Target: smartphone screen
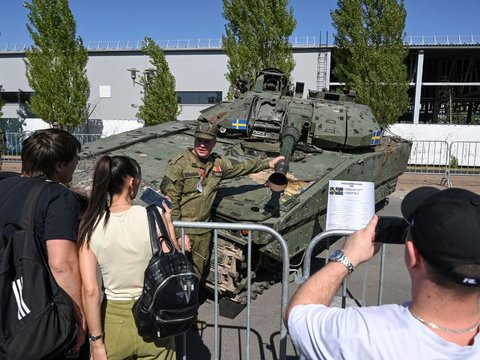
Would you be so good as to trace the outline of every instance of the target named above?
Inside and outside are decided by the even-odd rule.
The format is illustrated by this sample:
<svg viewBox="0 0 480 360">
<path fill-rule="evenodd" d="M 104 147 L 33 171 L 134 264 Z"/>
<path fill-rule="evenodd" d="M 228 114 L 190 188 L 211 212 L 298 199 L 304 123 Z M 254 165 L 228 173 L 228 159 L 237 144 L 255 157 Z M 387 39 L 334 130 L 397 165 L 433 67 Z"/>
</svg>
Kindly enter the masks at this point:
<svg viewBox="0 0 480 360">
<path fill-rule="evenodd" d="M 386 216 L 380 216 L 376 227 L 375 236 L 375 241 L 382 243 L 395 244 L 404 244 L 405 241 L 404 234 L 408 226 L 408 224 L 404 219 L 400 217 Z"/>
<path fill-rule="evenodd" d="M 148 205 L 153 204 L 161 208 L 163 208 L 163 202 L 165 202 L 166 203 L 168 207 L 172 208 L 172 202 L 165 196 L 157 192 L 150 187 L 146 187 L 144 190 L 143 194 L 141 195 L 140 199 Z"/>
</svg>

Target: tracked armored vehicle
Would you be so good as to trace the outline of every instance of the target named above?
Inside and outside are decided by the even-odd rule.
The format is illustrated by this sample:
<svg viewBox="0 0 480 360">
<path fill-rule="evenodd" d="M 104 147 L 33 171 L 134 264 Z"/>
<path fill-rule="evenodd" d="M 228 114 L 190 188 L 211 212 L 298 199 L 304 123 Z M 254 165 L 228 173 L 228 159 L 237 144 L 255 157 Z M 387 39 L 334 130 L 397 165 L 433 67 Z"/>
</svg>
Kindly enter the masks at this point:
<svg viewBox="0 0 480 360">
<path fill-rule="evenodd" d="M 204 110 L 197 121 L 217 123 L 219 131 L 215 152 L 237 161 L 250 158 L 263 158 L 284 155 L 286 160 L 279 163 L 274 171 L 267 171 L 222 182 L 213 209 L 213 220 L 219 222 L 255 222 L 269 226 L 281 233 L 288 244 L 290 257 L 296 263 L 312 238 L 324 230 L 325 224 L 329 179 L 375 182 L 376 207 L 381 208 L 395 188 L 398 176 L 405 171 L 412 143 L 397 137 L 383 136 L 382 130 L 367 106 L 356 104 L 352 95 L 310 91 L 303 98 L 303 85 L 298 83 L 294 87 L 278 69 L 266 69 L 261 72 L 252 88 L 240 87 L 241 92 L 235 100 L 221 103 Z M 85 145 L 74 178 L 75 186 L 89 189 L 95 161 L 104 154 L 122 154 L 135 158 L 142 167 L 144 184 L 158 189 L 168 160 L 193 144 L 196 121 L 166 123 L 111 136 Z M 241 232 L 221 230 L 219 234 L 220 279 L 219 288 L 223 295 L 243 303 L 247 297 L 243 291 L 246 286 L 246 251 L 247 235 Z M 257 282 L 252 286 L 253 298 L 264 289 L 275 276 L 271 271 L 281 260 L 281 253 L 278 245 L 268 233 L 252 233 L 253 249 L 252 274 L 257 275 Z"/>
</svg>

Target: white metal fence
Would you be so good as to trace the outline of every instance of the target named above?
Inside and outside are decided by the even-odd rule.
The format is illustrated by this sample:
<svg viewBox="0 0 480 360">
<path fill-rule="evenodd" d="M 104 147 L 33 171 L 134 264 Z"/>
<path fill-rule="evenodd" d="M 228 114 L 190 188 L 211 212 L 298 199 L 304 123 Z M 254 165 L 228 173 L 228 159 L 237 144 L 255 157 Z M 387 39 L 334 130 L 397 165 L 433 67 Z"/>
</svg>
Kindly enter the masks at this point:
<svg viewBox="0 0 480 360">
<path fill-rule="evenodd" d="M 473 45 L 480 44 L 480 35 L 437 35 L 405 36 L 404 43 L 409 46 L 438 45 Z M 222 49 L 222 39 L 217 38 L 194 39 L 177 39 L 155 40 L 155 43 L 164 49 L 200 49 L 204 48 L 213 49 Z M 85 47 L 90 51 L 95 51 L 136 50 L 140 50 L 142 45 L 143 40 L 111 40 L 109 41 L 84 41 Z M 293 36 L 289 38 L 290 45 L 298 48 L 305 47 L 314 47 L 329 44 L 334 44 L 335 38 L 335 33 L 324 32 L 317 36 Z M 17 43 L 8 43 L 0 44 L 0 52 L 23 52 L 33 45 L 28 42 L 19 42 Z"/>
<path fill-rule="evenodd" d="M 251 302 L 252 256 L 252 231 L 260 231 L 268 233 L 279 243 L 282 255 L 282 285 L 279 314 L 279 327 L 280 331 L 279 348 L 279 360 L 286 360 L 287 329 L 282 320 L 282 314 L 284 313 L 288 299 L 289 256 L 287 243 L 279 233 L 266 225 L 247 223 L 227 223 L 205 222 L 194 222 L 174 221 L 174 227 L 182 229 L 182 239 L 184 236 L 184 228 L 191 228 L 213 229 L 213 243 L 212 256 L 214 267 L 214 299 L 215 303 L 214 324 L 214 355 L 213 359 L 218 360 L 222 358 L 220 352 L 219 319 L 219 300 L 218 296 L 219 292 L 218 286 L 219 274 L 218 237 L 218 230 L 248 230 L 247 241 L 247 290 L 246 342 L 245 349 L 246 360 L 251 359 L 250 354 L 251 316 Z M 183 351 L 183 359 L 186 359 L 186 335 L 184 335 L 182 343 Z M 184 243 L 181 248 L 184 249 Z"/>
<path fill-rule="evenodd" d="M 412 148 L 406 172 L 424 174 L 442 174 L 448 186 L 452 186 L 452 182 L 451 175 L 472 175 L 476 176 L 480 175 L 480 142 L 476 141 L 454 141 L 449 144 L 447 141 L 413 141 Z"/>
</svg>

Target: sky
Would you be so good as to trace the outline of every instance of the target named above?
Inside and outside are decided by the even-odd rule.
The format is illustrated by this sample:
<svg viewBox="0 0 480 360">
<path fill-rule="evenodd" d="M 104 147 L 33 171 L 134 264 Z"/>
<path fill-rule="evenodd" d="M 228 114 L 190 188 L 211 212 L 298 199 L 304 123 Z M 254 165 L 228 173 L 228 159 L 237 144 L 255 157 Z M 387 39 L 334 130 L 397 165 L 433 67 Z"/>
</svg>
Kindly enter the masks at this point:
<svg viewBox="0 0 480 360">
<path fill-rule="evenodd" d="M 224 25 L 222 0 L 70 0 L 70 6 L 77 23 L 77 35 L 81 37 L 85 44 L 91 41 L 113 41 L 142 40 L 146 35 L 156 40 L 213 39 L 220 39 L 224 33 Z M 405 33 L 409 36 L 480 35 L 480 27 L 478 19 L 480 12 L 480 0 L 404 0 L 407 16 Z M 329 11 L 336 8 L 337 0 L 290 0 L 297 23 L 293 36 L 302 37 L 320 36 L 324 39 L 327 32 L 331 35 L 334 31 Z M 0 46 L 15 43 L 32 43 L 26 27 L 28 11 L 23 7 L 23 0 L 0 0 Z"/>
</svg>

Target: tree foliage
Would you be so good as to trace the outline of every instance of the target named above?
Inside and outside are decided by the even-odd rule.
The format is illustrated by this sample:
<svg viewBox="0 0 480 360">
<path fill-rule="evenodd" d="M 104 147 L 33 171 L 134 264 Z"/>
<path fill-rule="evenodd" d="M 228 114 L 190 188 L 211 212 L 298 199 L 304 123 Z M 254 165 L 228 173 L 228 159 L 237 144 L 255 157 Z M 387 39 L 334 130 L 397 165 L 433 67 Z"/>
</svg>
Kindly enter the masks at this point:
<svg viewBox="0 0 480 360">
<path fill-rule="evenodd" d="M 371 107 L 374 114 L 379 122 L 384 125 L 395 123 L 409 105 L 407 73 L 407 68 L 403 61 L 409 52 L 403 42 L 406 16 L 403 0 L 338 0 L 337 4 L 338 8 L 331 12 L 333 24 L 337 31 L 335 42 L 339 49 L 333 53 L 336 63 L 334 71 L 340 82 L 345 83 L 345 87 L 356 91 L 358 102 L 363 103 Z"/>
<path fill-rule="evenodd" d="M 228 57 L 228 72 L 225 76 L 230 83 L 230 96 L 235 92 L 235 85 L 240 78 L 250 84 L 254 83 L 257 72 L 265 68 L 271 67 L 280 68 L 289 78 L 295 64 L 288 39 L 297 25 L 293 15 L 293 10 L 289 5 L 289 0 L 223 0 L 224 11 L 223 15 L 227 22 L 225 26 L 226 34 L 222 38 L 224 50 Z"/>
<path fill-rule="evenodd" d="M 143 87 L 143 104 L 139 106 L 139 109 L 136 115 L 139 119 L 143 120 L 145 125 L 148 126 L 176 120 L 179 111 L 175 89 L 176 84 L 174 76 L 171 73 L 163 51 L 150 37 L 145 37 L 142 46 L 142 51 L 150 57 L 150 63 L 154 69 L 148 69 L 140 80 L 140 82 Z"/>
<path fill-rule="evenodd" d="M 56 123 L 70 130 L 86 120 L 88 116 L 89 83 L 86 74 L 86 65 L 88 61 L 88 54 L 80 37 L 76 37 L 76 23 L 68 4 L 68 0 L 34 0 L 23 5 L 29 10 L 27 28 L 35 44 L 26 51 L 26 75 L 30 86 L 35 93 L 29 102 L 30 110 L 45 121 L 49 123 Z"/>
</svg>

